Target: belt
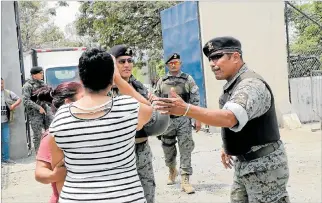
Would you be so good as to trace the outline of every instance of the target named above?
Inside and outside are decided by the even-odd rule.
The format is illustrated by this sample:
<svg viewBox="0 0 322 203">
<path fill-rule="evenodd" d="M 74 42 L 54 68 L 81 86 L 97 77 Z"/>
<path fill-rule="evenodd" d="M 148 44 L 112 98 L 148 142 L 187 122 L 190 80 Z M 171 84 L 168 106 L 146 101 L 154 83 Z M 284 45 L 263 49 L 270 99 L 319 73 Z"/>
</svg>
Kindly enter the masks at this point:
<svg viewBox="0 0 322 203">
<path fill-rule="evenodd" d="M 170 118 L 178 118 L 182 116 L 180 116 L 170 115 Z"/>
<path fill-rule="evenodd" d="M 148 140 L 148 138 L 137 138 L 136 137 L 135 142 L 136 145 L 141 144 L 145 144 Z"/>
<path fill-rule="evenodd" d="M 250 161 L 267 155 L 273 152 L 277 149 L 279 148 L 282 143 L 282 141 L 280 140 L 277 141 L 271 144 L 256 151 L 252 152 L 243 155 L 239 155 L 235 157 L 240 161 Z"/>
</svg>

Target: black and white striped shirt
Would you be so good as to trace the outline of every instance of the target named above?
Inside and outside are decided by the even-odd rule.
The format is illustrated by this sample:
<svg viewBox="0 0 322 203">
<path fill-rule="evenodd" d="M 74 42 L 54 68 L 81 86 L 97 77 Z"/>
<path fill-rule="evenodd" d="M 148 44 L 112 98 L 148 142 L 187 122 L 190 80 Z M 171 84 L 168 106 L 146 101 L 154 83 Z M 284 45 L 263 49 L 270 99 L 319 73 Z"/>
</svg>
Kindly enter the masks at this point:
<svg viewBox="0 0 322 203">
<path fill-rule="evenodd" d="M 139 103 L 134 99 L 128 96 L 121 96 L 114 99 L 114 104 L 110 112 L 106 115 L 98 119 L 80 119 L 73 116 L 70 111 L 69 105 L 63 105 L 57 112 L 49 130 L 54 137 L 58 147 L 63 150 L 65 158 L 65 164 L 67 168 L 67 175 L 60 197 L 59 202 L 102 202 L 106 203 L 133 202 L 141 203 L 146 202 L 136 168 L 136 160 L 134 151 L 135 141 L 135 135 L 138 122 L 138 117 Z"/>
</svg>

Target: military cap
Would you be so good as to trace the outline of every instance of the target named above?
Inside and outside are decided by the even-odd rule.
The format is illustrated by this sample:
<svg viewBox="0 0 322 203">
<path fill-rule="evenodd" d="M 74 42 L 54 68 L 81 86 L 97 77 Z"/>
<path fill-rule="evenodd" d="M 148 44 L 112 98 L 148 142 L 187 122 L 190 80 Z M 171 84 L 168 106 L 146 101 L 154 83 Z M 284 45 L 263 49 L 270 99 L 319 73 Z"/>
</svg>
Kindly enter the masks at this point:
<svg viewBox="0 0 322 203">
<path fill-rule="evenodd" d="M 30 72 L 32 75 L 40 73 L 42 70 L 43 72 L 43 68 L 41 67 L 36 66 L 31 68 Z"/>
<path fill-rule="evenodd" d="M 172 59 L 180 59 L 180 55 L 177 53 L 173 53 L 173 54 L 169 56 L 167 62 L 166 60 L 165 64 L 169 63 Z"/>
<path fill-rule="evenodd" d="M 131 48 L 123 44 L 124 45 L 117 45 L 112 47 L 109 52 L 111 54 L 116 58 L 122 56 L 131 56 L 131 57 L 133 56 L 133 52 Z"/>
<path fill-rule="evenodd" d="M 232 37 L 228 36 L 223 36 L 225 37 L 217 37 L 212 39 L 205 44 L 203 48 L 203 52 L 208 58 L 217 53 L 224 52 L 237 52 L 242 53 L 241 49 L 241 45 L 240 41 Z"/>
</svg>

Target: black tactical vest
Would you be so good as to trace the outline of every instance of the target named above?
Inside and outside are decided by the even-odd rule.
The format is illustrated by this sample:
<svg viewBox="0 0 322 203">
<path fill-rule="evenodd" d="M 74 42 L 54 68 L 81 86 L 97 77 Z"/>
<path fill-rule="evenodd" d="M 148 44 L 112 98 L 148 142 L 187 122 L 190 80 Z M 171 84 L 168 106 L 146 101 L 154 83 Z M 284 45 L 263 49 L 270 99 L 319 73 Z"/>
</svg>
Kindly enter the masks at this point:
<svg viewBox="0 0 322 203">
<path fill-rule="evenodd" d="M 189 75 L 185 73 L 183 73 L 179 76 L 181 77 L 169 76 L 167 75 L 162 78 L 163 83 L 161 89 L 161 93 L 162 91 L 161 97 L 166 98 L 168 98 L 168 95 L 170 91 L 171 87 L 174 87 L 176 91 L 176 92 L 185 102 L 189 102 L 190 97 L 190 93 L 186 90 L 185 85 L 187 83 Z"/>
<path fill-rule="evenodd" d="M 131 76 L 129 80 L 129 84 L 131 84 L 135 90 L 139 93 L 144 97 L 147 99 L 148 99 L 148 92 L 146 87 L 139 81 L 134 78 L 134 76 Z M 136 132 L 136 138 L 148 137 L 147 133 L 145 132 L 143 128 L 141 130 L 137 131 Z M 113 87 L 112 90 L 115 95 L 119 95 L 119 91 L 117 87 Z"/>
<path fill-rule="evenodd" d="M 267 87 L 271 94 L 271 107 L 266 113 L 261 116 L 248 121 L 242 130 L 238 132 L 234 132 L 227 128 L 222 128 L 222 138 L 225 150 L 227 154 L 232 155 L 241 155 L 245 154 L 250 151 L 252 146 L 262 145 L 276 141 L 280 139 L 279 129 L 276 115 L 274 98 L 271 89 L 261 76 L 249 70 L 246 72 L 241 74 L 229 88 L 225 90 L 223 95 L 220 98 L 220 107 L 221 109 L 229 99 L 236 87 L 238 83 L 247 78 L 256 78 L 261 80 Z"/>
</svg>

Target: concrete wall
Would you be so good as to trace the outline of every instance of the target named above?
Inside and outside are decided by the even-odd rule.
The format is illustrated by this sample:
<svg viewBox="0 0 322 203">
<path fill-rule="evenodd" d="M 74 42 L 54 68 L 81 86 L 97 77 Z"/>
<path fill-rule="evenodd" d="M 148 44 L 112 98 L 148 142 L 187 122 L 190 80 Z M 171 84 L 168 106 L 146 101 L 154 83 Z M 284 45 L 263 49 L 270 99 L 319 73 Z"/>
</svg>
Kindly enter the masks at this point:
<svg viewBox="0 0 322 203">
<path fill-rule="evenodd" d="M 200 1 L 199 4 L 200 19 L 202 46 L 209 40 L 215 37 L 222 36 L 232 36 L 240 40 L 242 44 L 243 55 L 244 61 L 249 65 L 247 66 L 263 76 L 270 85 L 273 91 L 276 101 L 278 112 L 279 122 L 282 118 L 280 115 L 291 112 L 289 101 L 288 84 L 287 58 L 286 45 L 286 37 L 284 23 L 284 3 L 276 1 L 246 2 L 231 1 L 223 2 L 225 1 L 208 2 Z M 207 94 L 207 104 L 208 108 L 218 108 L 218 101 L 219 97 L 222 92 L 222 87 L 227 81 L 217 81 L 209 66 L 208 59 L 204 56 L 203 60 L 205 72 L 205 83 Z"/>
<path fill-rule="evenodd" d="M 291 99 L 293 108 L 297 114 L 301 122 L 305 123 L 310 122 L 322 121 L 322 76 L 316 76 L 314 77 L 308 77 L 294 78 L 290 79 Z"/>
<path fill-rule="evenodd" d="M 2 1 L 1 4 L 1 64 L 1 75 L 5 82 L 5 87 L 10 90 L 14 92 L 21 98 L 22 90 L 22 86 L 20 74 L 20 68 L 18 44 L 13 1 Z M 24 117 L 24 108 L 22 103 L 16 110 L 14 115 L 15 119 L 13 123 L 10 126 L 11 133 L 10 134 L 10 155 L 12 159 L 21 158 L 27 156 L 28 151 L 27 146 L 26 131 Z"/>
</svg>

